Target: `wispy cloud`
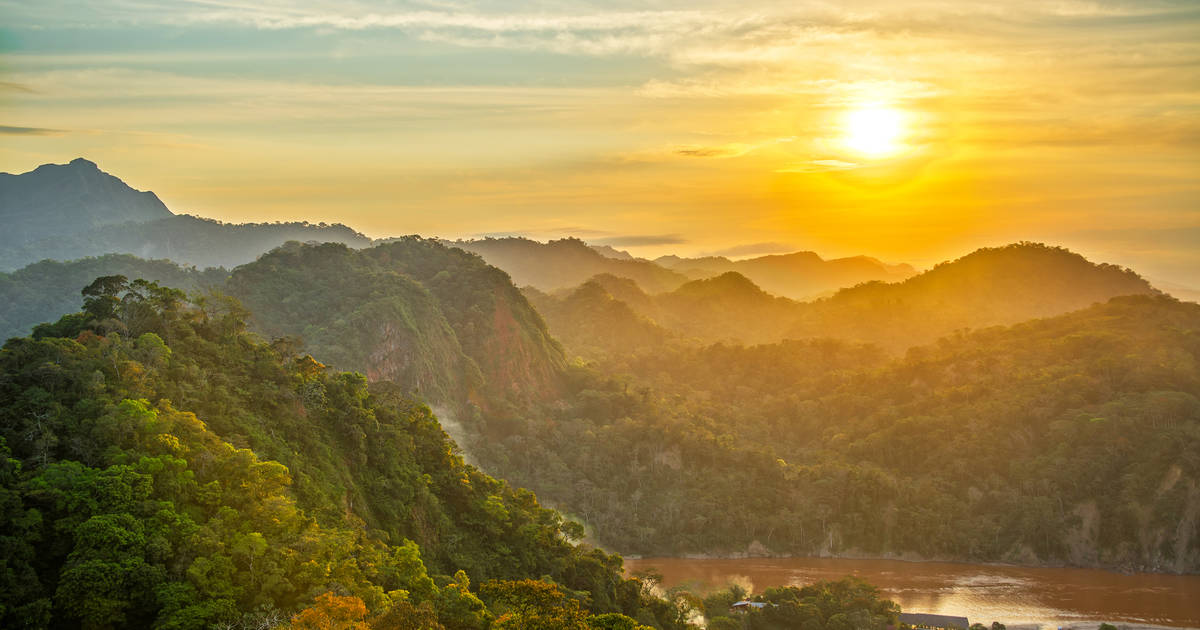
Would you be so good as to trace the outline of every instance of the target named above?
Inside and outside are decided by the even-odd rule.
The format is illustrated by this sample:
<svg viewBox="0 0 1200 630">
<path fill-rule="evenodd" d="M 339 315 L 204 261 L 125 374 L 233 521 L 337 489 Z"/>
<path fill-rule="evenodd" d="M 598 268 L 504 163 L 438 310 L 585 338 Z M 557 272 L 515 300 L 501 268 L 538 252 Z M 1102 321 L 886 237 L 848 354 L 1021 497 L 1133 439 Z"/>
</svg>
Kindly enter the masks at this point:
<svg viewBox="0 0 1200 630">
<path fill-rule="evenodd" d="M 622 247 L 653 246 L 679 244 L 687 243 L 689 239 L 679 234 L 636 234 L 632 235 L 621 235 L 595 239 L 588 239 L 593 245 L 604 245 Z"/>
<path fill-rule="evenodd" d="M 741 156 L 756 148 L 756 145 L 750 145 L 738 143 L 734 143 L 720 146 L 697 146 L 691 145 L 679 147 L 673 150 L 673 154 L 684 157 L 713 158 L 724 158 Z"/>
<path fill-rule="evenodd" d="M 0 134 L 7 135 L 23 135 L 44 136 L 61 135 L 68 132 L 64 130 L 34 127 L 0 125 Z"/>
<path fill-rule="evenodd" d="M 828 78 L 812 79 L 798 78 L 793 70 L 776 72 L 757 72 L 750 74 L 715 74 L 672 80 L 650 80 L 638 89 L 639 95 L 651 98 L 717 98 L 733 96 L 768 96 L 777 98 L 818 97 L 826 104 L 837 104 L 882 98 L 893 102 L 898 101 L 933 98 L 944 95 L 944 89 L 929 81 L 881 79 L 869 79 L 849 80 Z"/>
<path fill-rule="evenodd" d="M 33 90 L 28 86 L 20 83 L 0 81 L 0 92 L 33 93 Z"/>
<path fill-rule="evenodd" d="M 802 162 L 798 162 L 775 170 L 776 173 L 809 173 L 850 170 L 860 168 L 859 164 L 839 160 L 827 159 Z"/>
<path fill-rule="evenodd" d="M 775 242 L 758 242 L 756 243 L 748 243 L 706 253 L 702 255 L 715 256 L 736 257 L 783 253 L 788 253 L 796 250 L 795 246 L 789 243 Z"/>
</svg>

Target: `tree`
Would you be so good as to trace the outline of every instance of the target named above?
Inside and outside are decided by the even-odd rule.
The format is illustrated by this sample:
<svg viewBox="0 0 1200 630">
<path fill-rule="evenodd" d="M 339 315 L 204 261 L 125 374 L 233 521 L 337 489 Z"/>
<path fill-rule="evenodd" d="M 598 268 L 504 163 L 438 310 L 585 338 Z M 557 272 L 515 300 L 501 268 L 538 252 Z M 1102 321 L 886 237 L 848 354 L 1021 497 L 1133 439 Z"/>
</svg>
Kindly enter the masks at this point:
<svg viewBox="0 0 1200 630">
<path fill-rule="evenodd" d="M 316 602 L 293 617 L 290 626 L 291 630 L 371 630 L 371 626 L 366 621 L 366 606 L 360 598 L 351 596 L 337 596 L 327 592 L 317 597 Z"/>
<path fill-rule="evenodd" d="M 577 600 L 567 597 L 556 585 L 538 580 L 525 579 L 514 581 L 491 581 L 484 584 L 480 592 L 494 603 L 500 613 L 491 627 L 498 630 L 590 630 L 585 613 Z"/>
</svg>

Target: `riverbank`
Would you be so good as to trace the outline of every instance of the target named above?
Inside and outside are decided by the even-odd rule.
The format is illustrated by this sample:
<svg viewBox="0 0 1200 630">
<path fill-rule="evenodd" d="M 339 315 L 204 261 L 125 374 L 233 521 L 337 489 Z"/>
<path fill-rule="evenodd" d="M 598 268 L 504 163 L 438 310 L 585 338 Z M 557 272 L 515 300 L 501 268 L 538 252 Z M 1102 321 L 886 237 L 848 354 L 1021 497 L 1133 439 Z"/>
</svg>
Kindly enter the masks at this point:
<svg viewBox="0 0 1200 630">
<path fill-rule="evenodd" d="M 987 626 L 998 620 L 1010 628 L 1096 630 L 1102 621 L 1131 630 L 1200 629 L 1200 576 L 1153 573 L 1128 574 L 1096 569 L 1031 567 L 1015 565 L 885 559 L 747 557 L 743 558 L 627 558 L 627 572 L 650 569 L 662 574 L 665 587 L 683 586 L 698 593 L 721 589 L 734 582 L 754 593 L 776 586 L 801 585 L 853 575 L 873 584 L 907 611 L 963 616 Z"/>
<path fill-rule="evenodd" d="M 1154 625 L 1122 623 L 1100 622 L 1092 623 L 1075 623 L 1060 627 L 1059 630 L 1098 630 L 1103 623 L 1108 623 L 1114 626 L 1119 630 L 1199 630 L 1200 628 L 1192 627 L 1185 627 L 1177 626 L 1173 627 Z M 1008 625 L 1006 630 L 1040 630 L 1040 627 L 1036 625 L 1018 625 Z"/>
</svg>

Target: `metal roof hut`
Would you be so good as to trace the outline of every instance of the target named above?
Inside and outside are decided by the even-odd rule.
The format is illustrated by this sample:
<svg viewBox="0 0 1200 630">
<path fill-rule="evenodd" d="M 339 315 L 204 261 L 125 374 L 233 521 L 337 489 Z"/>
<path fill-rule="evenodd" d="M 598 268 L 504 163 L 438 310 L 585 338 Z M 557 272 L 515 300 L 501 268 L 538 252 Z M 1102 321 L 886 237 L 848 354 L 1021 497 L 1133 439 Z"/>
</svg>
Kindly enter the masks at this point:
<svg viewBox="0 0 1200 630">
<path fill-rule="evenodd" d="M 945 630 L 956 629 L 967 630 L 970 625 L 967 617 L 963 617 L 922 613 L 899 613 L 899 622 L 918 628 Z"/>
<path fill-rule="evenodd" d="M 743 600 L 733 603 L 730 607 L 730 612 L 746 612 L 750 610 L 760 610 L 768 605 L 775 606 L 775 604 L 769 604 L 765 602 L 759 602 L 747 600 Z"/>
</svg>

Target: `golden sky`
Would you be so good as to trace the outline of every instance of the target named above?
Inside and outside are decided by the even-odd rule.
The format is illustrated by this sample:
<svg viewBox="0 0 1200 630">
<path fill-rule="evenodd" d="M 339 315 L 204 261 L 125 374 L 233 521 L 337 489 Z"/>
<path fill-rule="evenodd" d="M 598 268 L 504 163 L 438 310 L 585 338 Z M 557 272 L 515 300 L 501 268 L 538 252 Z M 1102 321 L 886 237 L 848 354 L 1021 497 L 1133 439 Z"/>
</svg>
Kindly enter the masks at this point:
<svg viewBox="0 0 1200 630">
<path fill-rule="evenodd" d="M 741 255 L 808 249 L 827 257 L 860 254 L 925 266 L 984 245 L 1031 239 L 1066 245 L 1096 260 L 1128 265 L 1150 277 L 1200 286 L 1200 6 L 1193 2 L 972 1 L 884 2 L 482 2 L 451 0 L 400 2 L 254 2 L 238 0 L 74 2 L 0 0 L 0 170 L 16 173 L 83 155 L 136 188 L 154 190 L 172 210 L 230 221 L 312 220 L 345 223 L 374 237 L 415 233 L 448 237 L 517 233 L 541 239 L 573 235 L 647 255 L 725 252 Z"/>
</svg>

